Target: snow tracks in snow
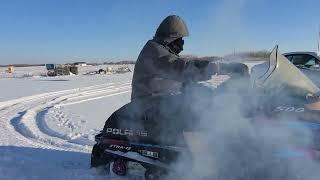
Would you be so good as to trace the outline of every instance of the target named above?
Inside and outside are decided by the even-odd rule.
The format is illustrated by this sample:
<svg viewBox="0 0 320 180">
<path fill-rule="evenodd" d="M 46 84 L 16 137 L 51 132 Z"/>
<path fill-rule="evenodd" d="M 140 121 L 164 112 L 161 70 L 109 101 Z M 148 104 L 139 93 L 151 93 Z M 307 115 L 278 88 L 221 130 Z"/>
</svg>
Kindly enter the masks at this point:
<svg viewBox="0 0 320 180">
<path fill-rule="evenodd" d="M 49 149 L 88 152 L 92 147 L 84 144 L 72 143 L 62 136 L 55 135 L 54 131 L 48 128 L 43 118 L 39 118 L 38 114 L 54 107 L 66 106 L 109 97 L 131 92 L 131 83 L 127 82 L 123 83 L 112 83 L 72 89 L 46 93 L 29 96 L 7 101 L 0 102 L 0 132 L 3 136 L 0 138 L 2 145 L 13 145 Z"/>
</svg>

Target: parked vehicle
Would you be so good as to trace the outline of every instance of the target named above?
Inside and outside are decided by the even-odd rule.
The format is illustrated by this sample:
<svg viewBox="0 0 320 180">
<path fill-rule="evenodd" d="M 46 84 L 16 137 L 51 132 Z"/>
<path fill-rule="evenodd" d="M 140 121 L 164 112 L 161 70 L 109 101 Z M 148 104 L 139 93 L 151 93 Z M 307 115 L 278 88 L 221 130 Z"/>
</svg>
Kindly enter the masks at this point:
<svg viewBox="0 0 320 180">
<path fill-rule="evenodd" d="M 49 76 L 57 76 L 66 75 L 70 75 L 71 73 L 77 75 L 78 73 L 78 67 L 74 65 L 55 64 L 46 64 L 47 74 Z"/>
</svg>

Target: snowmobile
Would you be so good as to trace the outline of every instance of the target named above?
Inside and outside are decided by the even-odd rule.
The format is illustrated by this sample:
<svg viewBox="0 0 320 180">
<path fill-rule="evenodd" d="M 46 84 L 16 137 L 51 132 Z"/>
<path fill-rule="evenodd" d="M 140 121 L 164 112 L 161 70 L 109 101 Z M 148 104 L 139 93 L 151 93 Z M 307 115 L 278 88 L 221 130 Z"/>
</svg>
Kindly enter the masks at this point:
<svg viewBox="0 0 320 180">
<path fill-rule="evenodd" d="M 127 173 L 127 161 L 140 163 L 146 170 L 145 175 L 146 179 L 155 179 L 166 173 L 170 168 L 170 163 L 175 162 L 180 155 L 189 153 L 186 142 L 183 137 L 183 131 L 190 128 L 181 120 L 187 121 L 187 117 L 182 117 L 185 115 L 178 115 L 183 113 L 180 108 L 172 108 L 178 106 L 177 102 L 180 103 L 183 98 L 179 96 L 173 98 L 169 96 L 165 97 L 153 97 L 141 100 L 133 101 L 125 105 L 111 115 L 107 120 L 101 133 L 95 136 L 96 144 L 93 148 L 91 159 L 91 166 L 95 167 L 103 165 L 111 165 L 112 172 L 118 175 L 123 176 Z M 174 118 L 181 117 L 180 123 Z M 164 111 L 166 112 L 159 112 L 159 110 Z"/>
<path fill-rule="evenodd" d="M 188 157 L 192 163 L 192 152 L 189 141 L 187 140 L 185 132 L 195 132 L 200 130 L 192 126 L 196 121 L 197 117 L 192 113 L 186 113 L 191 111 L 188 106 L 181 108 L 185 97 L 182 95 L 173 96 L 152 97 L 145 99 L 133 101 L 125 105 L 116 111 L 108 118 L 102 131 L 95 138 L 96 143 L 93 147 L 91 158 L 91 167 L 97 167 L 101 166 L 106 167 L 115 174 L 121 176 L 126 175 L 128 162 L 134 162 L 138 163 L 146 169 L 145 174 L 145 179 L 150 180 L 159 179 L 170 172 L 174 163 L 181 157 Z M 278 51 L 278 46 L 270 53 L 269 67 L 265 74 L 258 78 L 254 82 L 254 87 L 264 99 L 260 101 L 258 106 L 252 107 L 257 113 L 253 114 L 265 114 L 277 124 L 277 117 L 284 116 L 294 116 L 304 126 L 310 128 L 314 136 L 314 146 L 304 151 L 310 158 L 317 158 L 318 149 L 317 138 L 320 133 L 320 124 L 319 120 L 320 110 L 319 88 L 312 82 L 282 55 Z M 278 94 L 283 92 L 290 94 L 289 98 L 283 99 L 275 98 Z"/>
</svg>

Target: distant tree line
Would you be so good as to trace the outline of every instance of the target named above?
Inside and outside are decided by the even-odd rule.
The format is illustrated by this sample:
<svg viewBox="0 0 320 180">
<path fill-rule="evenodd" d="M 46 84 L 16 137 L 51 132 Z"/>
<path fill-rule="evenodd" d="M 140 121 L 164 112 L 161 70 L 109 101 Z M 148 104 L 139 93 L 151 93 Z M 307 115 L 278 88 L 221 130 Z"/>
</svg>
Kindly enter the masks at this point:
<svg viewBox="0 0 320 180">
<path fill-rule="evenodd" d="M 45 64 L 9 64 L 5 65 L 0 65 L 0 67 L 7 67 L 11 66 L 18 67 L 24 67 L 39 66 L 45 66 Z"/>
<path fill-rule="evenodd" d="M 135 64 L 135 61 L 130 60 L 126 60 L 124 61 L 110 62 L 105 62 L 102 64 L 107 65 L 118 65 L 131 64 Z"/>
<path fill-rule="evenodd" d="M 182 58 L 190 59 L 195 60 L 202 60 L 213 61 L 217 61 L 222 59 L 222 57 L 214 56 L 206 56 L 200 57 L 193 55 L 181 55 Z"/>
<path fill-rule="evenodd" d="M 270 56 L 270 52 L 266 50 L 263 50 L 259 51 L 252 51 L 237 53 L 236 55 L 238 56 L 252 58 L 263 58 L 261 59 L 268 58 Z"/>
</svg>

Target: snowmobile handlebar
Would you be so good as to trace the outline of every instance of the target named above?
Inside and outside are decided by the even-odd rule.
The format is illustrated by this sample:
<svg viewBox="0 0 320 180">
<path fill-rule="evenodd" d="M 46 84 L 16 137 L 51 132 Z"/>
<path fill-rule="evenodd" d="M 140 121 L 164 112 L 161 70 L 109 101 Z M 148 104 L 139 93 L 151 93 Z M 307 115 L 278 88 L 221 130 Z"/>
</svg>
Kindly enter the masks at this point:
<svg viewBox="0 0 320 180">
<path fill-rule="evenodd" d="M 249 76 L 249 70 L 248 66 L 242 63 L 233 62 L 231 63 L 218 63 L 218 74 L 224 75 L 235 74 L 239 75 L 240 76 Z"/>
<path fill-rule="evenodd" d="M 231 63 L 225 63 L 213 62 L 209 62 L 205 68 L 204 69 L 204 74 L 209 75 L 216 75 L 214 74 L 223 75 L 231 75 L 246 76 L 244 77 L 249 76 L 249 70 L 248 66 L 242 63 L 233 62 Z"/>
</svg>

